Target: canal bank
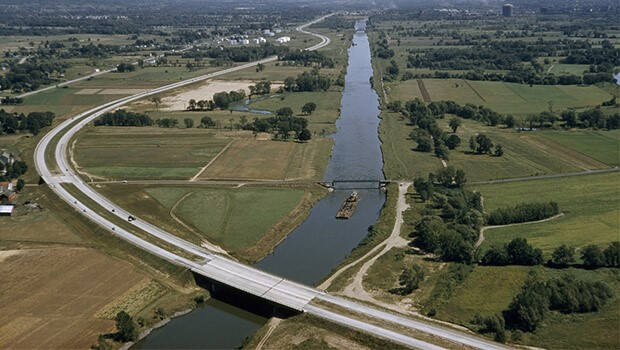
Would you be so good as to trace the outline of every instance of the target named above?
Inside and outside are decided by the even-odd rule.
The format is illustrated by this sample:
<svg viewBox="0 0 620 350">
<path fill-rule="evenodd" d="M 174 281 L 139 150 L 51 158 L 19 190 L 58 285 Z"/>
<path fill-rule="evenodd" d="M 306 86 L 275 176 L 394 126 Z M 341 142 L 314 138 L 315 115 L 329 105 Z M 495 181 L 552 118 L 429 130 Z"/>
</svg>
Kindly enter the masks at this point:
<svg viewBox="0 0 620 350">
<path fill-rule="evenodd" d="M 333 136 L 335 143 L 324 180 L 329 182 L 340 181 L 334 191 L 316 204 L 305 221 L 296 229 L 269 255 L 254 266 L 283 277 L 310 285 L 314 285 L 323 279 L 337 266 L 344 261 L 349 254 L 368 234 L 368 228 L 376 222 L 385 201 L 385 194 L 377 188 L 357 188 L 360 183 L 347 183 L 347 181 L 366 181 L 370 184 L 384 179 L 382 170 L 383 162 L 378 134 L 379 118 L 379 99 L 371 85 L 372 70 L 370 45 L 365 30 L 365 21 L 358 21 L 355 25 L 355 33 L 352 45 L 349 49 L 349 58 L 342 99 L 340 116 L 336 124 L 337 131 Z M 241 346 L 245 338 L 250 336 L 266 322 L 267 318 L 247 311 L 243 308 L 227 304 L 223 307 L 221 301 L 210 299 L 201 307 L 183 316 L 172 320 L 162 328 L 157 329 L 133 347 L 137 349 L 222 348 L 235 348 Z M 338 220 L 334 216 L 354 188 L 359 194 L 359 204 L 351 218 L 347 220 Z"/>
</svg>

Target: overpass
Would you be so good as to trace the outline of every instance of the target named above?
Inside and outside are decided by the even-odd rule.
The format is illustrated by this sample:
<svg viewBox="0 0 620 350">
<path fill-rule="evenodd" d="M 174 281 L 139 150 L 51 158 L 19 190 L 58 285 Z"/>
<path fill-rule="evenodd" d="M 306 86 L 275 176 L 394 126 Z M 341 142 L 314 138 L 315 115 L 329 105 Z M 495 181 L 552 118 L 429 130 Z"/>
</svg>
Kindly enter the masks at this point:
<svg viewBox="0 0 620 350">
<path fill-rule="evenodd" d="M 211 280 L 221 283 L 299 312 L 305 312 L 416 348 L 431 349 L 442 349 L 438 346 L 381 326 L 330 311 L 329 307 L 318 305 L 311 301 L 319 300 L 341 308 L 352 314 L 363 315 L 387 323 L 429 334 L 457 347 L 464 346 L 485 349 L 503 349 L 503 346 L 466 333 L 424 322 L 409 319 L 329 295 L 323 291 L 273 275 L 217 254 L 179 238 L 139 218 L 131 222 L 125 220 L 131 214 L 97 192 L 79 177 L 69 164 L 67 147 L 78 131 L 101 115 L 133 101 L 232 72 L 255 66 L 259 64 L 274 61 L 278 57 L 270 57 L 265 59 L 175 83 L 116 100 L 91 109 L 64 121 L 47 133 L 38 144 L 35 151 L 35 165 L 42 178 L 59 197 L 86 217 L 115 235 L 140 248 L 158 257 L 188 269 Z M 317 49 L 329 44 L 329 37 L 316 35 L 323 41 L 310 49 Z M 54 161 L 48 164 L 46 155 L 49 148 L 53 150 Z M 296 29 L 305 32 L 304 28 L 325 18 L 325 16 Z M 125 224 L 120 226 L 118 218 Z"/>
</svg>

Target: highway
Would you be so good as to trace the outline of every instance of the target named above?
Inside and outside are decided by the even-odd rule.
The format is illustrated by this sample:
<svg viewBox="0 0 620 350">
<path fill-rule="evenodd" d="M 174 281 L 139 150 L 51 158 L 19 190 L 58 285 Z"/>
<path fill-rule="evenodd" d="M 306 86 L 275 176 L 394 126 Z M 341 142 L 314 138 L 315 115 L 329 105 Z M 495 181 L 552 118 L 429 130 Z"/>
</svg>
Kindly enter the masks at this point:
<svg viewBox="0 0 620 350">
<path fill-rule="evenodd" d="M 382 323 L 393 324 L 426 333 L 460 347 L 467 346 L 483 349 L 505 349 L 505 346 L 466 333 L 420 321 L 416 321 L 395 315 L 341 298 L 330 296 L 326 292 L 267 273 L 212 252 L 179 238 L 129 213 L 94 190 L 78 176 L 69 164 L 67 147 L 78 131 L 101 115 L 133 101 L 208 79 L 276 60 L 277 56 L 264 59 L 175 83 L 123 98 L 98 106 L 62 122 L 43 137 L 35 149 L 35 164 L 38 172 L 51 189 L 63 200 L 87 218 L 124 240 L 154 255 L 213 280 L 298 311 L 310 313 L 328 320 L 346 325 L 415 348 L 437 350 L 441 347 L 386 328 L 334 313 L 327 307 L 311 304 L 312 300 L 319 299 L 338 306 L 353 314 L 369 316 Z M 98 208 L 91 208 L 66 189 L 71 186 L 107 211 L 105 216 L 97 212 Z M 316 50 L 329 44 L 329 37 L 307 32 L 304 28 L 325 18 L 326 16 L 301 26 L 296 30 L 320 37 L 322 42 L 308 49 Z M 50 168 L 45 156 L 49 147 L 53 147 L 54 168 Z M 128 229 L 119 226 L 109 219 L 114 216 L 127 223 Z M 162 246 L 163 241 L 183 253 L 175 253 Z M 135 235 L 134 229 L 151 238 L 147 240 Z M 134 216 L 136 220 L 127 222 L 128 215 Z"/>
</svg>

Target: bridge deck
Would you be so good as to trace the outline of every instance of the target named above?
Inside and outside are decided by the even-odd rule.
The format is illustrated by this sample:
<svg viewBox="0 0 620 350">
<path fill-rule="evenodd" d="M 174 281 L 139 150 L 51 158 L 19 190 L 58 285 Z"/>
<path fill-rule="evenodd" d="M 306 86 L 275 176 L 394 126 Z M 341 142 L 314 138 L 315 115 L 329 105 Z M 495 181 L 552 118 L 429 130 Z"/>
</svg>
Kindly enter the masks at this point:
<svg viewBox="0 0 620 350">
<path fill-rule="evenodd" d="M 263 298 L 277 304 L 282 305 L 301 312 L 309 302 L 321 293 L 314 289 L 267 273 L 248 266 L 242 265 L 228 259 L 214 255 L 213 259 L 198 267 L 192 268 L 192 271 L 213 280 L 227 285 L 250 294 Z"/>
</svg>

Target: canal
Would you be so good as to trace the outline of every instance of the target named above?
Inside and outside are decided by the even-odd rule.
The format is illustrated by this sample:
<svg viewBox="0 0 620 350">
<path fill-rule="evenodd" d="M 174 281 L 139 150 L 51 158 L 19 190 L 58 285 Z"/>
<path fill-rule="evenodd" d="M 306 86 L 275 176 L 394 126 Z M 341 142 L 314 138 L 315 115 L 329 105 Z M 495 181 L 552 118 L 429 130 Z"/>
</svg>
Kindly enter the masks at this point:
<svg viewBox="0 0 620 350">
<path fill-rule="evenodd" d="M 377 189 L 357 189 L 360 199 L 357 210 L 349 220 L 336 220 L 335 214 L 356 185 L 345 182 L 316 204 L 305 221 L 296 229 L 269 255 L 255 265 L 261 269 L 289 279 L 313 286 L 326 277 L 334 268 L 340 264 L 368 233 L 368 228 L 375 223 L 385 200 L 385 194 Z M 372 76 L 371 53 L 364 21 L 356 21 L 353 44 L 349 50 L 349 58 L 341 106 L 341 113 L 337 122 L 337 132 L 332 136 L 335 142 L 330 161 L 324 177 L 324 181 L 369 180 L 383 180 L 383 162 L 378 135 L 379 117 L 379 99 L 370 82 Z M 163 327 L 156 330 L 135 345 L 133 349 L 206 349 L 237 348 L 266 322 L 267 318 L 212 298 L 201 307 L 183 316 L 174 319 Z"/>
</svg>

